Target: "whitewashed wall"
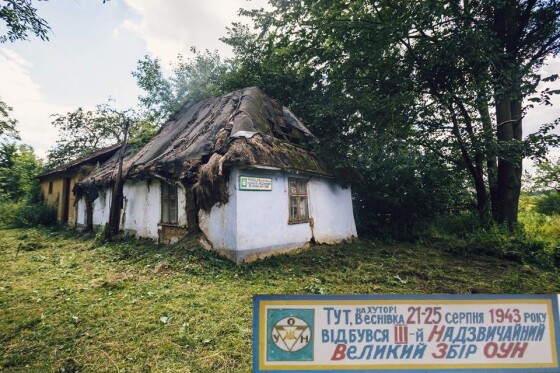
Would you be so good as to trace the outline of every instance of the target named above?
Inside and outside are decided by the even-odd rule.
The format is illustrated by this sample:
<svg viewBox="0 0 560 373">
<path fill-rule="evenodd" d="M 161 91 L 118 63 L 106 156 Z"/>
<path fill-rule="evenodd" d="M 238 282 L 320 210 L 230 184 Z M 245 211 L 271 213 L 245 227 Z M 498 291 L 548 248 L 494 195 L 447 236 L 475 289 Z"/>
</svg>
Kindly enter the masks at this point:
<svg viewBox="0 0 560 373">
<path fill-rule="evenodd" d="M 237 245 L 237 226 L 236 222 L 237 216 L 237 197 L 232 182 L 230 182 L 229 193 L 229 199 L 228 203 L 214 205 L 209 212 L 200 210 L 198 216 L 198 222 L 201 230 L 212 245 L 213 249 L 221 252 L 231 258 L 235 258 L 235 252 Z"/>
<path fill-rule="evenodd" d="M 314 220 L 313 232 L 316 243 L 334 243 L 339 242 L 350 237 L 357 237 L 356 228 L 353 213 L 351 187 L 343 188 L 332 180 L 316 178 L 312 178 L 309 182 L 308 186 L 309 190 L 309 205 L 310 213 Z"/>
<path fill-rule="evenodd" d="M 121 227 L 126 233 L 140 237 L 158 239 L 158 231 L 161 218 L 161 185 L 159 180 L 155 179 L 149 183 L 145 180 L 137 181 L 126 181 L 123 187 L 123 195 L 124 197 L 123 208 L 121 212 Z M 109 208 L 112 191 L 107 188 L 99 191 L 99 196 L 93 203 L 93 223 L 95 227 L 105 225 L 109 219 Z M 178 186 L 178 225 L 185 227 L 187 223 L 186 210 L 186 200 L 185 191 L 182 186 Z M 78 203 L 78 224 L 86 225 L 86 207 L 85 198 L 82 197 Z"/>
<path fill-rule="evenodd" d="M 289 174 L 279 171 L 259 170 L 255 169 L 243 170 L 233 169 L 230 175 L 230 183 L 229 187 L 230 199 L 227 205 L 214 206 L 209 213 L 203 212 L 199 214 L 200 227 L 214 248 L 238 262 L 266 253 L 285 251 L 303 246 L 313 238 L 319 243 L 333 243 L 357 236 L 353 213 L 350 188 L 344 189 L 331 180 L 317 177 L 308 178 L 309 213 L 313 221 L 313 228 L 310 223 L 288 224 L 289 210 L 288 177 L 304 177 L 300 175 Z M 272 178 L 272 191 L 240 191 L 238 185 L 239 175 Z"/>
<path fill-rule="evenodd" d="M 86 224 L 86 205 L 85 198 L 83 197 L 78 200 L 77 209 L 77 225 L 80 226 L 85 226 Z"/>
<path fill-rule="evenodd" d="M 109 218 L 109 209 L 111 200 L 112 190 L 108 188 L 103 188 L 105 189 L 99 190 L 99 194 L 98 198 L 93 201 L 93 209 L 92 220 L 94 227 L 99 227 L 103 226 L 108 222 Z"/>
<path fill-rule="evenodd" d="M 161 209 L 160 204 L 161 197 L 160 192 L 160 185 L 159 181 L 153 181 L 148 184 L 147 181 L 128 181 L 123 187 L 124 205 L 121 213 L 121 226 L 125 232 L 134 236 L 158 239 L 158 224 L 160 220 Z M 124 226 L 122 224 L 124 219 Z"/>
</svg>

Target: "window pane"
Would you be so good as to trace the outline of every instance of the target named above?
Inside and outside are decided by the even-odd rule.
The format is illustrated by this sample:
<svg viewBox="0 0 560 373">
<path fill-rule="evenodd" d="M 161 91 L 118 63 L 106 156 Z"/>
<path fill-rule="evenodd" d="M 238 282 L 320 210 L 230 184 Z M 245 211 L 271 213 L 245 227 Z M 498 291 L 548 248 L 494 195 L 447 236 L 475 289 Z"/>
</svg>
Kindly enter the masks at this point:
<svg viewBox="0 0 560 373">
<path fill-rule="evenodd" d="M 300 216 L 298 216 L 302 219 L 306 219 L 308 217 L 307 208 L 307 198 L 305 197 L 300 197 L 300 204 L 299 208 Z"/>
<path fill-rule="evenodd" d="M 297 197 L 291 197 L 290 200 L 290 218 L 293 219 L 297 219 L 298 215 L 297 210 Z"/>
<path fill-rule="evenodd" d="M 301 179 L 298 183 L 298 192 L 301 194 L 306 194 L 306 181 L 302 180 Z"/>
<path fill-rule="evenodd" d="M 162 215 L 161 219 L 162 223 L 169 223 L 169 206 L 167 201 L 163 200 L 162 201 Z"/>
<path fill-rule="evenodd" d="M 162 198 L 163 200 L 167 199 L 168 195 L 168 184 L 164 183 L 161 184 Z"/>
<path fill-rule="evenodd" d="M 290 180 L 289 183 L 289 190 L 290 194 L 294 194 L 297 193 L 297 182 L 294 180 Z"/>
</svg>

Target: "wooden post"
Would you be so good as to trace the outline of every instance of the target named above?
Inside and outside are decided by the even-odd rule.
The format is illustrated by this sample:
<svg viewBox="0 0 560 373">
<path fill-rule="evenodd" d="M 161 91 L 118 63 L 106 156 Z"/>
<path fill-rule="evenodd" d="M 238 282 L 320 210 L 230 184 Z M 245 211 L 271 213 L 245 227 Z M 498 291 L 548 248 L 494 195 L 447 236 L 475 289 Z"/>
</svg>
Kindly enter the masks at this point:
<svg viewBox="0 0 560 373">
<path fill-rule="evenodd" d="M 116 179 L 113 188 L 110 207 L 109 220 L 105 230 L 105 238 L 110 239 L 113 234 L 117 234 L 119 231 L 119 224 L 121 207 L 121 203 L 123 191 L 122 169 L 124 154 L 126 150 L 128 133 L 130 119 L 126 118 L 125 120 L 124 139 L 119 151 L 118 162 L 118 169 Z"/>
</svg>

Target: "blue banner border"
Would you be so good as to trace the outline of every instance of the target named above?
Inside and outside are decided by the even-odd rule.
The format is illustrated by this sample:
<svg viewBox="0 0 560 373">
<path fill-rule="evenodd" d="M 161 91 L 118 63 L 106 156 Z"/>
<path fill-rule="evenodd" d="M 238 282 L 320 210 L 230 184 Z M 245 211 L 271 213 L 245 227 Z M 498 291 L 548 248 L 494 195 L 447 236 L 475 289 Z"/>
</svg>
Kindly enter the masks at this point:
<svg viewBox="0 0 560 373">
<path fill-rule="evenodd" d="M 270 372 L 279 373 L 346 373 L 355 371 L 364 372 L 387 373 L 427 373 L 431 372 L 442 373 L 470 373 L 474 371 L 478 373 L 560 373 L 560 366 L 555 368 L 519 368 L 465 369 L 410 369 L 368 370 L 359 368 L 351 370 L 330 369 L 326 370 L 259 370 L 259 334 L 260 305 L 262 301 L 279 300 L 301 301 L 326 300 L 439 300 L 525 300 L 531 299 L 544 300 L 551 300 L 552 306 L 557 353 L 560 358 L 560 320 L 557 294 L 514 294 L 510 295 L 504 294 L 495 295 L 489 294 L 436 294 L 432 295 L 424 294 L 418 295 L 386 294 L 364 295 L 349 294 L 345 295 L 253 295 L 253 373 L 260 373 Z"/>
</svg>

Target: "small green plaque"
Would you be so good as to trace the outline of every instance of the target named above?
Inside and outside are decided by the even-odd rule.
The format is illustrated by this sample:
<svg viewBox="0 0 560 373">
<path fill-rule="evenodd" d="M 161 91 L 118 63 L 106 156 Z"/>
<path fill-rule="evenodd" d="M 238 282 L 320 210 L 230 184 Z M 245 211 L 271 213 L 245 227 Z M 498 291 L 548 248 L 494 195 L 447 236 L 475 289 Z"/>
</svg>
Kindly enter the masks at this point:
<svg viewBox="0 0 560 373">
<path fill-rule="evenodd" d="M 239 181 L 239 189 L 247 191 L 272 191 L 272 179 L 270 178 L 253 177 L 247 176 L 240 176 Z"/>
</svg>

